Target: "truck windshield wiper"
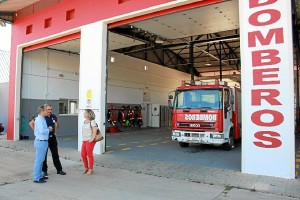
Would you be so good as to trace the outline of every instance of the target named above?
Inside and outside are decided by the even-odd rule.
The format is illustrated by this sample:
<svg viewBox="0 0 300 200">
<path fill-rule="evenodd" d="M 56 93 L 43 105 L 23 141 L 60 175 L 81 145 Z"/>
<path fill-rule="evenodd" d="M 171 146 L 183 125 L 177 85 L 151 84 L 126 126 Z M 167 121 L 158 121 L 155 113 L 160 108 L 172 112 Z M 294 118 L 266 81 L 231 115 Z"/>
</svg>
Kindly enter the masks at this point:
<svg viewBox="0 0 300 200">
<path fill-rule="evenodd" d="M 177 109 L 185 109 L 188 110 L 186 109 L 190 110 L 192 108 L 190 107 L 177 107 Z"/>
<path fill-rule="evenodd" d="M 198 109 L 213 109 L 210 107 L 201 107 Z"/>
</svg>

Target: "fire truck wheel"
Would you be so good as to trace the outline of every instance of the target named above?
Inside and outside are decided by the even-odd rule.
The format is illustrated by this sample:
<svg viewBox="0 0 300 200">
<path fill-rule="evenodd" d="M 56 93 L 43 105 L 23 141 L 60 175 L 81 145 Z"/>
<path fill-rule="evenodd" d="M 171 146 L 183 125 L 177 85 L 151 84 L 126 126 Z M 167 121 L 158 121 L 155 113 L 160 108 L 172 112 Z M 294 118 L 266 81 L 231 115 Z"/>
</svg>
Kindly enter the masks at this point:
<svg viewBox="0 0 300 200">
<path fill-rule="evenodd" d="M 234 148 L 234 144 L 235 146 L 234 141 L 234 133 L 232 128 L 230 131 L 229 139 L 228 142 L 223 145 L 223 149 L 227 151 L 229 151 Z"/>
<path fill-rule="evenodd" d="M 188 147 L 189 145 L 189 143 L 179 142 L 180 147 Z"/>
</svg>

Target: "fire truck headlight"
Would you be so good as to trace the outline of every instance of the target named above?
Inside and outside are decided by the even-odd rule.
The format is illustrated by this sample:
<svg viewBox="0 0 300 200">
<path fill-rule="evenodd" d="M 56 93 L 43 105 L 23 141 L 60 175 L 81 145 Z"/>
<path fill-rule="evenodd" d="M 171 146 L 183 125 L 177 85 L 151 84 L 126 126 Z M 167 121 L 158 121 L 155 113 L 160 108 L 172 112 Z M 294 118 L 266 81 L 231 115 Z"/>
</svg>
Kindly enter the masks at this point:
<svg viewBox="0 0 300 200">
<path fill-rule="evenodd" d="M 178 137 L 182 136 L 181 135 L 181 133 L 179 132 L 173 132 L 173 136 Z"/>
<path fill-rule="evenodd" d="M 210 134 L 210 138 L 217 139 L 224 139 L 224 134 Z"/>
</svg>

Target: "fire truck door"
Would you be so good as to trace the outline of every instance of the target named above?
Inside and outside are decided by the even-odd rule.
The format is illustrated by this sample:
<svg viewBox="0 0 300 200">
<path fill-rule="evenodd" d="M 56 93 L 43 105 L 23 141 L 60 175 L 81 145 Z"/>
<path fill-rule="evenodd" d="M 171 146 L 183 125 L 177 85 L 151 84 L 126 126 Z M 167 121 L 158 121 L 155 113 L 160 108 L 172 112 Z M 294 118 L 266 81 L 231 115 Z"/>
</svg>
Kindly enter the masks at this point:
<svg viewBox="0 0 300 200">
<path fill-rule="evenodd" d="M 224 96 L 223 99 L 224 99 L 223 103 L 224 121 L 223 126 L 224 126 L 223 128 L 224 132 L 229 131 L 230 125 L 231 127 L 232 117 L 232 105 L 230 103 L 230 90 L 228 89 L 224 89 L 224 94 L 223 92 Z"/>
</svg>

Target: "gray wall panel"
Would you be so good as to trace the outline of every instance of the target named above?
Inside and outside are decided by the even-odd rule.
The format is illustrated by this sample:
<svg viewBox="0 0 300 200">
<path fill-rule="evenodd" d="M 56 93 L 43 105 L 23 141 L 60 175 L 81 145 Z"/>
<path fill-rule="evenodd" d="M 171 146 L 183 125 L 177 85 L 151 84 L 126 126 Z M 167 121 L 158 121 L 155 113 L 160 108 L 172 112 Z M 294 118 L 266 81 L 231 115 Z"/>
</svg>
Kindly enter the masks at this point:
<svg viewBox="0 0 300 200">
<path fill-rule="evenodd" d="M 29 136 L 29 138 L 33 138 L 33 132 L 30 128 L 28 124 L 33 117 L 33 116 L 37 116 L 37 110 L 38 106 L 45 104 L 47 102 L 45 100 L 27 99 L 22 99 L 21 103 L 20 132 L 22 136 Z M 68 135 L 77 135 L 78 117 L 74 115 L 69 115 L 59 116 L 58 113 L 58 109 L 59 101 L 57 100 L 48 100 L 47 103 L 52 105 L 53 107 L 53 113 L 57 116 L 60 121 L 60 126 L 59 133 L 57 133 L 61 136 Z"/>
<path fill-rule="evenodd" d="M 0 83 L 0 123 L 2 123 L 3 124 L 5 128 L 4 132 L 6 132 L 7 124 L 8 107 L 8 83 Z"/>
</svg>

